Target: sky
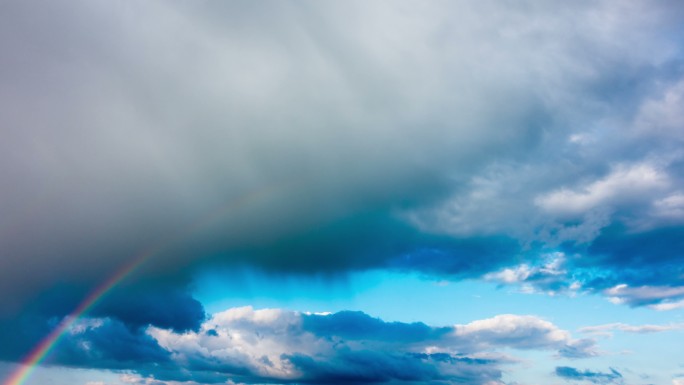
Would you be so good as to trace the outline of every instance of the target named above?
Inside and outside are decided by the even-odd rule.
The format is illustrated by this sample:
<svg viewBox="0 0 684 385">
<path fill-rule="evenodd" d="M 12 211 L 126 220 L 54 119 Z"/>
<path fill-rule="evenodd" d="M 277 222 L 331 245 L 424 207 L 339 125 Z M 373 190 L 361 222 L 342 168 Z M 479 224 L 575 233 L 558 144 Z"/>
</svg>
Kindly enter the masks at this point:
<svg viewBox="0 0 684 385">
<path fill-rule="evenodd" d="M 5 0 L 0 7 L 0 385 L 420 384 L 527 385 L 684 385 L 684 4 L 679 1 L 285 1 L 205 1 Z"/>
</svg>

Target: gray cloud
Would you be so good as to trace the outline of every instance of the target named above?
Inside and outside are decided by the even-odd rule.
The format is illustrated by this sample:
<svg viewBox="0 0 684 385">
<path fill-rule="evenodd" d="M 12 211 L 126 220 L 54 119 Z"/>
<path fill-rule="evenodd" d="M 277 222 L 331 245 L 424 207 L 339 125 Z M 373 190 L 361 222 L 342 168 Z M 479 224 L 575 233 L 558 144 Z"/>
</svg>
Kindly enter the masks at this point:
<svg viewBox="0 0 684 385">
<path fill-rule="evenodd" d="M 592 256 L 587 263 L 608 271 L 602 281 L 584 282 L 599 292 L 615 285 L 676 285 L 682 272 L 642 279 L 642 256 L 626 257 L 619 245 L 639 237 L 682 239 L 681 108 L 681 5 L 674 3 L 521 4 L 516 7 L 491 3 L 399 2 L 321 4 L 317 2 L 194 4 L 155 2 L 130 5 L 93 1 L 58 6 L 50 2 L 5 2 L 0 13 L 0 113 L 3 117 L 0 168 L 3 185 L 0 207 L 0 291 L 14 294 L 0 298 L 0 315 L 13 317 L 40 292 L 66 281 L 86 291 L 134 256 L 153 245 L 163 245 L 137 276 L 186 285 L 197 263 L 246 263 L 277 271 L 342 271 L 388 265 L 456 277 L 485 275 L 526 257 L 535 262 L 540 252 L 562 247 Z M 640 250 L 660 267 L 678 264 L 681 254 L 659 251 L 653 242 Z"/>
</svg>

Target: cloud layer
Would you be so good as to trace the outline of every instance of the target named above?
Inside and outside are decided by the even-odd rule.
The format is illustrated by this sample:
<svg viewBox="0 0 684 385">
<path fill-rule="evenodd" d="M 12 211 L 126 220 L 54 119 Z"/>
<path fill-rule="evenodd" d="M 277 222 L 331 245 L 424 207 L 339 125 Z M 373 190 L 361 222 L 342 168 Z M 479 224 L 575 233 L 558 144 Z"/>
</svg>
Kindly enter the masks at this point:
<svg viewBox="0 0 684 385">
<path fill-rule="evenodd" d="M 448 327 L 434 327 L 421 323 L 386 322 L 363 313 L 347 311 L 331 314 L 308 314 L 276 309 L 255 310 L 250 307 L 228 309 L 207 319 L 197 331 L 178 332 L 161 327 L 127 328 L 122 322 L 106 318 L 85 318 L 74 325 L 53 358 L 60 364 L 132 370 L 143 378 L 165 381 L 195 381 L 199 383 L 224 383 L 229 380 L 238 383 L 307 383 L 320 384 L 343 383 L 439 383 L 500 384 L 503 366 L 516 364 L 517 360 L 506 351 L 537 350 L 572 358 L 594 356 L 594 341 L 588 339 L 576 340 L 567 332 L 549 322 L 533 316 L 505 315 Z"/>
<path fill-rule="evenodd" d="M 171 237 L 150 270 L 170 270 L 212 257 L 230 261 L 245 261 L 273 269 L 320 270 L 380 265 L 393 258 L 427 249 L 442 249 L 446 267 L 419 260 L 415 268 L 469 274 L 494 269 L 520 251 L 516 246 L 480 251 L 491 237 L 512 238 L 511 245 L 586 245 L 610 267 L 624 257 L 613 244 L 665 229 L 680 240 L 682 190 L 680 136 L 682 87 L 679 44 L 665 32 L 674 27 L 681 8 L 641 4 L 538 6 L 493 11 L 490 4 L 380 3 L 362 12 L 359 2 L 324 6 L 313 2 L 257 6 L 246 2 L 227 5 L 173 5 L 155 2 L 127 7 L 98 2 L 52 10 L 53 4 L 32 5 L 17 2 L 4 5 L 3 36 L 23 36 L 22 42 L 4 39 L 10 55 L 3 56 L 3 111 L 6 129 L 2 152 L 2 178 L 7 181 L 3 201 L 3 290 L 13 287 L 16 302 L 64 277 L 85 283 L 95 281 L 144 248 Z M 475 269 L 462 263 L 473 247 L 488 260 Z M 456 239 L 448 245 L 420 235 L 420 231 L 446 233 Z M 681 254 L 657 256 L 660 263 L 675 263 Z M 397 235 L 413 231 L 412 240 L 397 245 Z M 419 230 L 403 230 L 406 216 Z M 646 245 L 641 253 L 659 253 Z M 30 277 L 23 270 L 32 264 Z"/>
</svg>

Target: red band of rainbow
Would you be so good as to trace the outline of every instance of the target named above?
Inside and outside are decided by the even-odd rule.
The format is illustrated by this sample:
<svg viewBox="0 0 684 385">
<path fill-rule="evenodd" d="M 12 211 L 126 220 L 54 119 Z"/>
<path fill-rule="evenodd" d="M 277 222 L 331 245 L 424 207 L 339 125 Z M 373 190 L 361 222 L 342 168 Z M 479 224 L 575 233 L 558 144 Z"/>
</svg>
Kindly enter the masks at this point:
<svg viewBox="0 0 684 385">
<path fill-rule="evenodd" d="M 4 381 L 2 385 L 21 385 L 26 381 L 36 368 L 54 348 L 76 321 L 81 317 L 119 283 L 132 273 L 146 261 L 170 246 L 175 242 L 187 238 L 192 234 L 222 218 L 232 210 L 245 206 L 268 193 L 275 192 L 274 188 L 267 188 L 247 193 L 237 199 L 232 200 L 205 216 L 199 218 L 173 237 L 168 238 L 145 250 L 121 268 L 95 289 L 38 344 L 31 351 L 22 361 L 19 367 Z M 278 186 L 284 188 L 284 183 Z"/>
</svg>

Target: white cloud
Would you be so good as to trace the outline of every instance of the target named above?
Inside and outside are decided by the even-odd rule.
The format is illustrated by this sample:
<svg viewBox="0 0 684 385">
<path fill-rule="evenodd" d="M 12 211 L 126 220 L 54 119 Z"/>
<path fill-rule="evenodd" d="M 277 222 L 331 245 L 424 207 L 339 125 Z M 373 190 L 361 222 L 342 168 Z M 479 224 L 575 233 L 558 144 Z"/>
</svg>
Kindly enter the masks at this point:
<svg viewBox="0 0 684 385">
<path fill-rule="evenodd" d="M 590 210 L 603 206 L 611 207 L 620 204 L 631 203 L 647 199 L 655 192 L 663 191 L 670 184 L 668 175 L 654 166 L 646 163 L 631 165 L 619 165 L 607 176 L 599 180 L 592 182 L 581 188 L 575 190 L 564 188 L 537 197 L 534 202 L 546 211 L 556 214 L 565 215 L 571 215 L 584 214 Z"/>
<path fill-rule="evenodd" d="M 665 83 L 661 92 L 657 96 L 645 101 L 641 106 L 635 122 L 634 128 L 638 136 L 642 138 L 657 137 L 663 137 L 669 140 L 673 140 L 680 141 L 684 140 L 684 97 L 684 80 L 671 84 Z"/>
<path fill-rule="evenodd" d="M 180 362 L 190 362 L 199 360 L 214 361 L 244 366 L 260 376 L 287 379 L 295 378 L 299 374 L 283 356 L 294 353 L 310 353 L 325 345 L 311 334 L 301 331 L 301 320 L 298 313 L 276 309 L 255 310 L 249 306 L 227 310 L 216 314 L 203 324 L 200 332 L 176 333 L 172 331 L 153 327 L 148 329 L 148 333 L 155 338 L 162 347 L 174 353 L 174 359 Z"/>
<path fill-rule="evenodd" d="M 672 310 L 684 306 L 684 286 L 645 286 L 631 287 L 626 284 L 620 284 L 603 291 L 603 293 L 608 296 L 610 301 L 617 304 L 626 304 L 634 306 L 642 305 L 646 305 L 656 310 Z"/>
<path fill-rule="evenodd" d="M 119 376 L 119 380 L 124 383 L 128 384 L 139 385 L 201 385 L 193 381 L 186 382 L 168 381 L 159 381 L 151 377 L 143 377 L 136 374 L 124 373 Z"/>
<path fill-rule="evenodd" d="M 613 331 L 618 331 L 641 334 L 661 332 L 677 330 L 684 328 L 684 324 L 650 325 L 631 325 L 623 323 L 612 323 L 608 324 L 598 325 L 580 328 L 579 331 L 585 333 L 611 335 Z"/>
<path fill-rule="evenodd" d="M 568 331 L 559 328 L 550 322 L 534 316 L 525 316 L 506 314 L 483 320 L 474 321 L 465 325 L 456 325 L 454 333 L 458 338 L 455 343 L 462 340 L 471 345 L 470 349 L 493 349 L 505 347 L 517 349 L 530 349 L 557 350 L 560 357 L 571 358 L 581 358 L 599 355 L 593 339 L 573 339 Z"/>
<path fill-rule="evenodd" d="M 513 268 L 506 268 L 500 271 L 486 274 L 484 277 L 485 280 L 493 281 L 508 284 L 521 283 L 525 281 L 532 273 L 532 269 L 527 264 L 523 264 Z"/>
<path fill-rule="evenodd" d="M 455 326 L 454 335 L 467 342 L 473 341 L 481 348 L 496 346 L 507 346 L 524 349 L 541 348 L 551 348 L 563 346 L 571 341 L 570 333 L 557 327 L 549 322 L 533 316 L 524 316 L 505 314 L 482 320 L 474 321 L 468 324 Z"/>
<path fill-rule="evenodd" d="M 544 255 L 545 263 L 535 266 L 531 266 L 526 264 L 522 264 L 511 268 L 505 268 L 499 271 L 489 273 L 483 276 L 485 280 L 507 285 L 517 285 L 522 293 L 545 293 L 549 295 L 564 294 L 574 296 L 582 287 L 581 282 L 572 280 L 566 265 L 566 257 L 564 253 L 558 252 Z"/>
<path fill-rule="evenodd" d="M 684 308 L 684 299 L 676 301 L 665 301 L 657 304 L 649 305 L 649 307 L 655 310 L 662 311 L 667 311 L 677 309 Z"/>
<path fill-rule="evenodd" d="M 684 193 L 680 192 L 675 193 L 653 202 L 654 216 L 677 221 L 681 221 L 684 220 Z"/>
<path fill-rule="evenodd" d="M 584 357 L 596 354 L 593 340 L 574 340 L 568 331 L 560 329 L 550 322 L 534 316 L 505 314 L 449 328 L 433 328 L 426 335 L 424 328 L 414 337 L 416 325 L 386 322 L 355 314 L 354 324 L 343 316 L 337 319 L 335 314 L 308 314 L 276 309 L 255 310 L 250 307 L 228 309 L 216 314 L 206 321 L 198 332 L 179 333 L 154 327 L 148 328 L 148 333 L 165 349 L 172 352 L 174 361 L 189 368 L 198 363 L 217 368 L 238 367 L 246 369 L 256 376 L 289 380 L 300 378 L 307 374 L 291 362 L 291 355 L 304 355 L 310 357 L 327 357 L 328 362 L 335 362 L 340 351 L 362 354 L 368 350 L 381 352 L 406 353 L 434 353 L 465 354 L 470 358 L 503 357 L 498 350 L 506 348 L 530 350 L 537 349 L 557 352 L 561 355 L 571 357 Z M 305 314 L 316 322 L 327 325 L 321 335 L 317 334 L 316 328 L 308 329 L 302 318 Z M 368 328 L 377 331 L 369 335 L 358 333 Z M 506 356 L 505 362 L 515 362 L 515 358 Z"/>
</svg>

